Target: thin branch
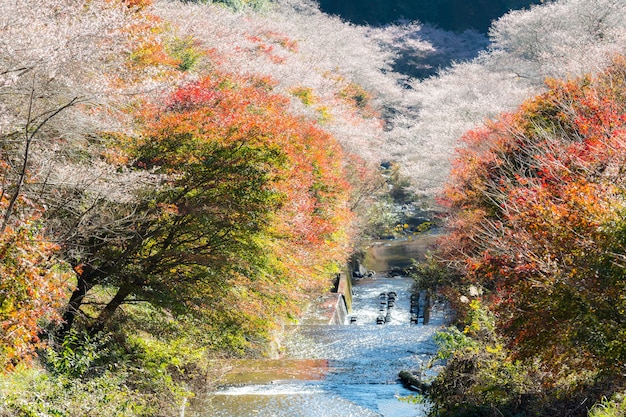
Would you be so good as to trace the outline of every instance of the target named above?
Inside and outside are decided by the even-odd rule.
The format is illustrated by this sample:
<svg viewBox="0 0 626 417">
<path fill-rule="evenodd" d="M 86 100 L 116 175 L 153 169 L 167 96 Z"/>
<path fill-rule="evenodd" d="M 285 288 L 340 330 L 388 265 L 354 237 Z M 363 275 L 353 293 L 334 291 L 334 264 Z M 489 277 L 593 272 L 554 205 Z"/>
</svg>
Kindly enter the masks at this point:
<svg viewBox="0 0 626 417">
<path fill-rule="evenodd" d="M 74 97 L 67 103 L 52 111 L 46 112 L 34 118 L 32 116 L 35 98 L 35 79 L 33 76 L 33 85 L 30 92 L 26 124 L 24 128 L 24 133 L 25 145 L 22 166 L 19 175 L 18 181 L 14 192 L 7 207 L 2 224 L 0 227 L 0 234 L 5 231 L 13 212 L 17 199 L 18 199 L 26 177 L 30 153 L 30 149 L 32 142 L 39 131 L 53 118 L 66 109 L 74 105 L 79 101 L 79 97 Z M 48 115 L 31 130 L 31 123 L 46 114 Z"/>
</svg>

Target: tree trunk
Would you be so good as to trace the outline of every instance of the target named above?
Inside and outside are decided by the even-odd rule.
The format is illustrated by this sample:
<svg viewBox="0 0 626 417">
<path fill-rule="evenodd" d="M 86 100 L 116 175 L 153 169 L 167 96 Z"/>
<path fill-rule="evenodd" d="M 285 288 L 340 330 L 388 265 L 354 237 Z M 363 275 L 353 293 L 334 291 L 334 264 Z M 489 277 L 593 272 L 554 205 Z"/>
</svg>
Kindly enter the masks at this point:
<svg viewBox="0 0 626 417">
<path fill-rule="evenodd" d="M 134 286 L 129 284 L 123 284 L 118 290 L 116 294 L 100 313 L 94 324 L 89 330 L 92 335 L 102 331 L 113 316 L 116 311 L 124 302 L 128 296 L 132 294 Z"/>
<path fill-rule="evenodd" d="M 57 334 L 58 339 L 62 340 L 71 329 L 81 306 L 84 298 L 89 290 L 93 287 L 93 284 L 86 279 L 79 276 L 76 289 L 73 291 L 63 316 L 63 326 Z"/>
</svg>

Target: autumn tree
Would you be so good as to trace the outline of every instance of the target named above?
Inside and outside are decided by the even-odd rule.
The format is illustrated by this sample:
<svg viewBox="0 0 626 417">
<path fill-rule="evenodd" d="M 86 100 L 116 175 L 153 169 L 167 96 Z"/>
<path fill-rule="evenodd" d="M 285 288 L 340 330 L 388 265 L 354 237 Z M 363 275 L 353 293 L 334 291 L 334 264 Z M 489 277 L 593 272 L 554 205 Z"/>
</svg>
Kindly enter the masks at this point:
<svg viewBox="0 0 626 417">
<path fill-rule="evenodd" d="M 47 220 L 47 209 L 59 201 L 56 186 L 64 176 L 58 173 L 66 170 L 84 155 L 82 147 L 92 139 L 91 134 L 99 129 L 112 87 L 105 74 L 114 67 L 120 76 L 119 58 L 128 55 L 118 53 L 127 45 L 126 25 L 132 12 L 120 2 L 71 2 L 60 0 L 1 2 L 0 35 L 0 237 L 2 243 L 1 277 L 2 295 L 1 361 L 3 365 L 28 358 L 42 345 L 40 337 L 46 324 L 60 322 L 59 309 L 73 283 L 67 266 L 60 258 L 57 232 Z M 109 126 L 116 124 L 111 117 Z M 92 172 L 91 179 L 99 175 Z"/>
<path fill-rule="evenodd" d="M 489 306 L 496 314 L 498 328 L 507 336 L 510 348 L 521 358 L 539 357 L 547 372 L 543 383 L 554 383 L 564 376 L 562 366 L 597 372 L 596 376 L 621 374 L 624 366 L 624 252 L 624 166 L 626 155 L 624 136 L 626 105 L 622 94 L 626 77 L 624 58 L 617 58 L 607 70 L 596 77 L 589 76 L 565 82 L 550 81 L 548 92 L 526 102 L 517 113 L 503 116 L 496 121 L 466 134 L 443 199 L 452 212 L 442 254 L 449 265 L 464 275 L 463 285 L 480 285 L 488 291 Z"/>
<path fill-rule="evenodd" d="M 145 106 L 141 116 L 142 135 L 136 138 L 120 137 L 119 147 L 128 150 L 128 169 L 158 181 L 146 189 L 137 189 L 132 199 L 110 206 L 116 209 L 106 226 L 87 232 L 90 222 L 81 222 L 85 230 L 66 242 L 66 249 L 79 279 L 79 284 L 71 299 L 65 318 L 68 331 L 88 292 L 97 285 L 115 288 L 115 294 L 88 324 L 93 331 L 103 329 L 120 305 L 128 301 L 141 300 L 175 311 L 208 315 L 231 332 L 253 334 L 272 324 L 275 314 L 285 314 L 294 308 L 292 300 L 302 288 L 327 282 L 329 276 L 324 264 L 342 259 L 347 248 L 343 230 L 349 217 L 347 186 L 342 178 L 342 151 L 328 136 L 303 119 L 287 115 L 285 99 L 269 92 L 271 85 L 268 81 L 213 74 L 174 92 L 163 105 Z"/>
<path fill-rule="evenodd" d="M 335 136 L 346 151 L 370 162 L 378 162 L 381 153 L 385 151 L 379 138 L 384 129 L 378 116 L 385 95 L 400 95 L 402 88 L 396 84 L 395 74 L 389 70 L 392 54 L 382 47 L 375 39 L 368 37 L 368 28 L 351 25 L 336 17 L 323 14 L 316 3 L 307 0 L 287 0 L 273 3 L 270 9 L 262 13 L 234 12 L 214 4 L 193 4 L 178 2 L 158 2 L 155 9 L 159 16 L 175 24 L 182 35 L 192 37 L 207 50 L 211 51 L 211 59 L 226 71 L 243 75 L 258 75 L 271 77 L 276 81 L 275 90 L 291 98 L 290 110 L 320 122 L 320 128 Z M 360 89 L 370 97 L 360 108 L 354 102 L 342 98 L 351 87 Z M 303 100 L 295 93 L 308 90 L 316 100 Z"/>
<path fill-rule="evenodd" d="M 71 265 L 77 281 L 64 313 L 63 334 L 75 326 L 77 317 L 94 332 L 104 327 L 122 302 L 145 300 L 164 307 L 219 312 L 222 322 L 230 321 L 233 332 L 254 332 L 296 305 L 288 299 L 302 289 L 324 285 L 332 265 L 346 255 L 348 238 L 343 222 L 350 219 L 343 153 L 332 137 L 301 118 L 289 116 L 288 103 L 281 97 L 267 93 L 277 86 L 266 80 L 216 76 L 224 86 L 203 84 L 199 105 L 195 108 L 191 85 L 172 96 L 168 107 L 146 106 L 145 101 L 171 90 L 167 83 L 176 83 L 212 66 L 204 56 L 205 46 L 188 32 L 169 32 L 157 17 L 151 14 L 150 2 L 67 2 L 52 0 L 43 4 L 16 1 L 3 7 L 2 81 L 5 115 L 0 121 L 3 136 L 4 183 L 3 227 L 9 232 L 14 220 L 41 217 L 49 244 Z M 259 39 L 249 39 L 252 45 L 268 46 L 265 42 L 290 50 L 296 44 L 278 32 L 264 31 Z M 128 116 L 136 106 L 148 109 L 136 121 L 146 142 L 120 140 L 134 137 Z M 197 132 L 188 123 L 210 114 L 212 105 L 217 113 L 208 132 Z M 197 161 L 213 161 L 209 167 L 173 156 L 184 149 L 197 153 Z M 163 139 L 174 126 L 180 133 L 178 148 Z M 212 94 L 225 97 L 233 105 L 230 111 L 207 98 Z M 104 287 L 118 292 L 111 298 L 92 298 Z M 269 145 L 262 142 L 269 130 L 276 143 Z M 152 160 L 152 153 L 164 153 L 164 160 Z M 199 188 L 188 189 L 184 181 L 197 182 Z M 271 47 L 261 54 L 276 60 Z M 199 146 L 196 142 L 210 138 L 209 144 Z M 36 33 L 24 28 L 42 28 Z M 285 285 L 269 285 L 277 280 Z M 218 125 L 231 126 L 225 131 Z"/>
<path fill-rule="evenodd" d="M 20 361 L 33 359 L 37 348 L 43 347 L 45 340 L 40 340 L 41 330 L 45 325 L 59 322 L 61 318 L 59 312 L 65 300 L 66 292 L 70 289 L 71 275 L 67 266 L 55 256 L 56 247 L 44 238 L 39 215 L 35 210 L 30 216 L 8 222 L 0 235 L 0 366 L 4 369 L 10 368 Z M 7 196 L 0 196 L 0 207 L 6 208 L 9 203 Z M 24 199 L 18 197 L 13 206 L 28 204 Z M 14 207 L 15 211 L 22 207 Z"/>
</svg>

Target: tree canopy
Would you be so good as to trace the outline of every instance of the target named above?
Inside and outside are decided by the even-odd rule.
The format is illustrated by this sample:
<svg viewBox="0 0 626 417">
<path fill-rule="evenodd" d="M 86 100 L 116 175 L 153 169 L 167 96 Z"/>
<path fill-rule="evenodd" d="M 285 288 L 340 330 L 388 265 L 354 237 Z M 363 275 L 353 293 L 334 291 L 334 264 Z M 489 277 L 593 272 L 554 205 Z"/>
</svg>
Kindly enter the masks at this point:
<svg viewBox="0 0 626 417">
<path fill-rule="evenodd" d="M 573 385 L 591 384 L 583 370 L 591 372 L 596 383 L 607 377 L 620 379 L 625 365 L 624 305 L 624 219 L 626 104 L 623 93 L 626 81 L 626 61 L 619 56 L 608 69 L 600 74 L 569 81 L 549 81 L 549 91 L 524 103 L 516 113 L 505 115 L 484 127 L 470 131 L 464 137 L 465 147 L 460 150 L 442 200 L 451 211 L 449 230 L 440 254 L 446 263 L 462 274 L 461 289 L 475 284 L 486 290 L 484 299 L 495 316 L 495 322 L 513 356 L 519 359 L 538 359 L 543 373 L 539 380 L 546 386 L 558 386 L 567 377 Z M 455 302 L 461 311 L 467 311 L 461 302 Z"/>
</svg>

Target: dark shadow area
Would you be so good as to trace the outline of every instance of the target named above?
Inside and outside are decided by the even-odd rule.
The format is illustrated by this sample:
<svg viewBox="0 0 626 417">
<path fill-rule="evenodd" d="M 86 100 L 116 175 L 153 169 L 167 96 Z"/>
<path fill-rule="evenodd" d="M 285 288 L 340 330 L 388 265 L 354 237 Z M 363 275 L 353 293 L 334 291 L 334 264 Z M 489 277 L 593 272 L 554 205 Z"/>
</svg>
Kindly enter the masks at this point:
<svg viewBox="0 0 626 417">
<path fill-rule="evenodd" d="M 540 4 L 542 0 L 319 0 L 321 10 L 329 14 L 338 15 L 347 20 L 356 24 L 383 25 L 403 20 L 417 21 L 433 24 L 445 30 L 461 32 L 471 28 L 486 34 L 492 21 L 511 10 L 526 8 L 533 4 Z"/>
<path fill-rule="evenodd" d="M 436 75 L 440 69 L 449 67 L 454 62 L 468 61 L 477 57 L 480 52 L 486 49 L 489 43 L 487 36 L 474 30 L 467 30 L 462 33 L 447 32 L 429 25 L 425 25 L 413 32 L 407 33 L 406 39 L 397 43 L 394 48 L 397 53 L 397 58 L 392 66 L 393 70 L 410 78 L 423 79 Z M 411 39 L 420 40 L 431 43 L 433 50 L 417 50 L 411 46 Z"/>
</svg>

